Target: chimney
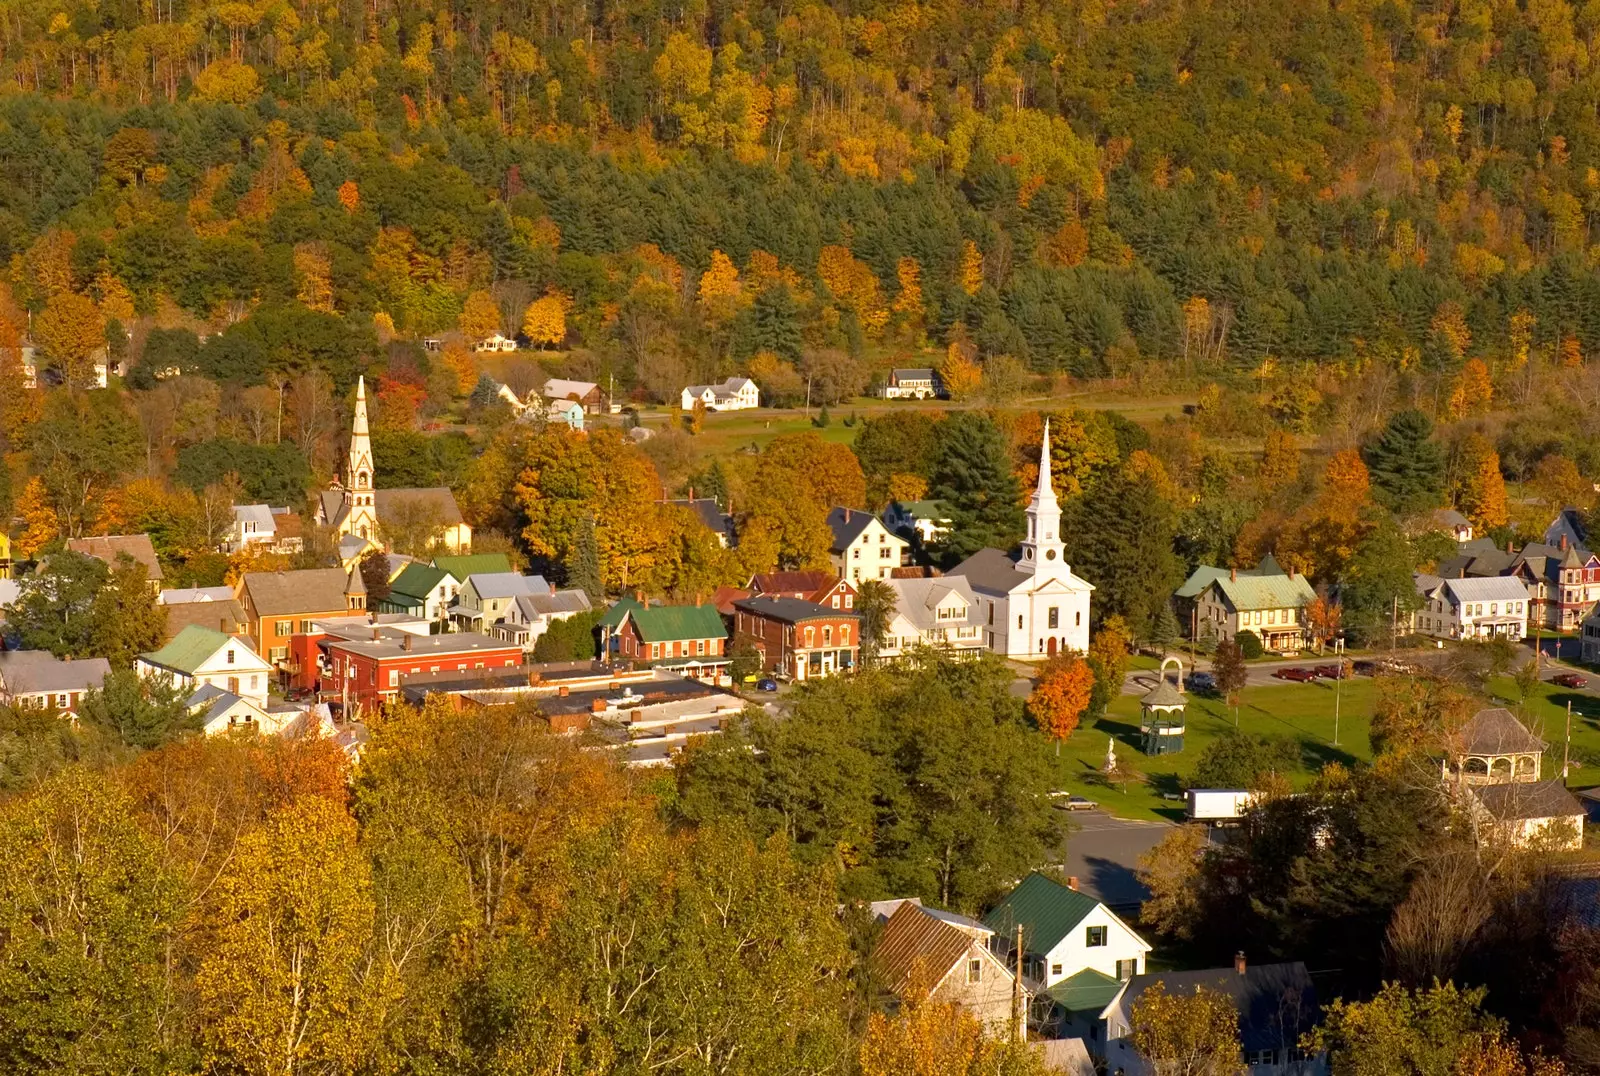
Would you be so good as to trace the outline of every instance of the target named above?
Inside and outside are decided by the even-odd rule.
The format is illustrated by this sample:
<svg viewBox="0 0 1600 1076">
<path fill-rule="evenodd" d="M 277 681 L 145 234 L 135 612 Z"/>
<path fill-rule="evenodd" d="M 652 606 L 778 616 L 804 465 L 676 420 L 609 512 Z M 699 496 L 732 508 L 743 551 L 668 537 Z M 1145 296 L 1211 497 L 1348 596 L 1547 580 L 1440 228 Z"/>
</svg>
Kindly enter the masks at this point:
<svg viewBox="0 0 1600 1076">
<path fill-rule="evenodd" d="M 550 594 L 554 595 L 557 591 L 557 587 L 552 581 L 549 585 Z"/>
<path fill-rule="evenodd" d="M 1068 876 L 1067 883 L 1068 888 L 1076 892 L 1079 890 L 1079 880 L 1078 876 Z"/>
<path fill-rule="evenodd" d="M 849 523 L 851 519 L 851 510 L 847 505 L 844 509 L 844 522 Z"/>
<path fill-rule="evenodd" d="M 379 641 L 381 637 L 381 633 L 378 627 L 374 626 L 371 633 L 371 641 Z"/>
<path fill-rule="evenodd" d="M 403 650 L 410 653 L 413 649 L 415 636 L 409 631 L 404 633 L 402 645 Z"/>
<path fill-rule="evenodd" d="M 1234 967 L 1237 974 L 1241 976 L 1245 975 L 1247 971 L 1246 953 L 1242 950 L 1236 951 L 1234 959 Z"/>
<path fill-rule="evenodd" d="M 1237 568 L 1230 568 L 1230 581 L 1237 581 Z"/>
<path fill-rule="evenodd" d="M 528 672 L 528 680 L 529 686 L 537 686 L 541 681 L 541 672 L 536 669 Z"/>
<path fill-rule="evenodd" d="M 694 486 L 688 486 L 688 499 L 691 504 L 691 506 L 695 499 Z"/>
<path fill-rule="evenodd" d="M 563 698 L 568 697 L 570 692 L 569 687 L 565 685 L 561 685 L 558 689 L 558 696 Z"/>
<path fill-rule="evenodd" d="M 604 699 L 600 698 L 595 698 L 591 704 L 591 713 L 603 713 L 606 708 L 606 703 Z"/>
<path fill-rule="evenodd" d="M 1506 550 L 1508 554 L 1514 553 L 1514 548 L 1512 540 L 1508 538 Z"/>
<path fill-rule="evenodd" d="M 1564 532 L 1560 537 L 1559 547 L 1563 552 L 1567 549 L 1568 543 L 1567 535 Z"/>
</svg>

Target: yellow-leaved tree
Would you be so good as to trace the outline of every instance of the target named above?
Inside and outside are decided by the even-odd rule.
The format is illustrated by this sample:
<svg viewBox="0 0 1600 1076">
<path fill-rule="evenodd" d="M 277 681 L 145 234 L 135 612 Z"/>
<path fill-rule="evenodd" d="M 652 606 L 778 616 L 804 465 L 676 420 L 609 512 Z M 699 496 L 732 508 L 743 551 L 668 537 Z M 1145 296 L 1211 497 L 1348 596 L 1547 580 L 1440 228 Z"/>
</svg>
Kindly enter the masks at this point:
<svg viewBox="0 0 1600 1076">
<path fill-rule="evenodd" d="M 36 475 L 29 479 L 17 504 L 17 513 L 23 519 L 24 529 L 17 542 L 18 550 L 24 558 L 31 558 L 60 534 L 60 522 L 42 478 Z"/>
<path fill-rule="evenodd" d="M 699 282 L 699 301 L 711 319 L 716 322 L 725 321 L 735 313 L 741 296 L 742 288 L 737 267 L 720 249 L 713 249 L 710 266 L 702 275 Z"/>
<path fill-rule="evenodd" d="M 95 357 L 105 346 L 105 326 L 98 306 L 88 297 L 72 292 L 62 292 L 51 297 L 44 309 L 34 320 L 33 332 L 36 340 L 73 386 L 86 387 L 95 383 Z"/>
<path fill-rule="evenodd" d="M 1462 446 L 1461 480 L 1458 487 L 1457 506 L 1472 522 L 1480 532 L 1505 525 L 1508 519 L 1506 491 L 1498 454 L 1491 443 L 1480 434 L 1471 434 Z"/>
<path fill-rule="evenodd" d="M 969 296 L 974 295 L 981 289 L 983 281 L 983 257 L 974 240 L 969 239 L 964 242 L 959 267 L 959 283 L 963 291 Z"/>
<path fill-rule="evenodd" d="M 971 346 L 954 340 L 948 347 L 945 359 L 939 370 L 942 386 L 953 400 L 964 400 L 977 392 L 982 383 L 982 369 L 974 360 Z"/>
<path fill-rule="evenodd" d="M 466 300 L 458 322 L 460 330 L 465 338 L 475 342 L 492 336 L 500 331 L 501 313 L 498 305 L 487 290 L 479 290 L 471 293 Z"/>
<path fill-rule="evenodd" d="M 1038 1049 L 1010 1036 L 989 1034 L 981 1021 L 967 1009 L 955 1003 L 928 999 L 925 990 L 914 983 L 903 992 L 902 1003 L 893 1018 L 878 1012 L 871 1015 L 858 1054 L 860 1076 L 1042 1076 L 1047 1071 Z"/>
<path fill-rule="evenodd" d="M 305 798 L 277 811 L 262 826 L 239 839 L 232 868 L 220 877 L 214 941 L 198 969 L 195 980 L 206 1050 L 215 1067 L 252 1076 L 295 1076 L 300 1073 L 353 1071 L 370 1051 L 376 1029 L 371 1014 L 388 992 L 380 962 L 368 962 L 375 914 L 369 865 L 357 845 L 355 823 L 343 808 L 320 798 Z"/>
<path fill-rule="evenodd" d="M 1493 386 L 1487 366 L 1481 358 L 1471 358 L 1465 363 L 1455 383 L 1449 402 L 1451 414 L 1458 419 L 1488 412 L 1493 396 Z"/>
<path fill-rule="evenodd" d="M 528 307 L 523 320 L 523 334 L 543 348 L 553 345 L 560 345 L 566 338 L 566 312 L 570 301 L 565 295 L 552 289 Z"/>
</svg>

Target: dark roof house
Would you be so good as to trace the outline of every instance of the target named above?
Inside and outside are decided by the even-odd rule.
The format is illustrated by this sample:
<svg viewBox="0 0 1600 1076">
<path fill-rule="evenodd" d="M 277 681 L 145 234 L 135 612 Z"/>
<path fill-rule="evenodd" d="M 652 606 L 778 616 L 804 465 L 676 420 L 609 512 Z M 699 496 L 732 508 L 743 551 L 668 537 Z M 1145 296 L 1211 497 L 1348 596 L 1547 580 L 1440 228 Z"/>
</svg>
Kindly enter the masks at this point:
<svg viewBox="0 0 1600 1076">
<path fill-rule="evenodd" d="M 118 556 L 125 553 L 145 567 L 150 581 L 159 582 L 163 577 L 161 568 L 149 534 L 103 536 L 68 540 L 67 547 L 71 551 L 98 559 L 114 567 Z"/>
<path fill-rule="evenodd" d="M 1139 975 L 1130 979 L 1122 993 L 1105 1011 L 1112 1025 L 1108 1030 L 1108 1039 L 1118 1040 L 1108 1052 L 1108 1067 L 1114 1071 L 1123 1052 L 1132 1053 L 1124 1038 L 1133 1006 L 1145 992 L 1160 983 L 1169 995 L 1186 996 L 1202 989 L 1227 996 L 1238 1010 L 1240 1043 L 1247 1056 L 1267 1051 L 1276 1052 L 1297 1048 L 1302 1036 L 1318 1024 L 1320 1011 L 1315 988 L 1305 965 L 1299 961 L 1249 966 L 1240 952 L 1233 967 Z"/>
</svg>

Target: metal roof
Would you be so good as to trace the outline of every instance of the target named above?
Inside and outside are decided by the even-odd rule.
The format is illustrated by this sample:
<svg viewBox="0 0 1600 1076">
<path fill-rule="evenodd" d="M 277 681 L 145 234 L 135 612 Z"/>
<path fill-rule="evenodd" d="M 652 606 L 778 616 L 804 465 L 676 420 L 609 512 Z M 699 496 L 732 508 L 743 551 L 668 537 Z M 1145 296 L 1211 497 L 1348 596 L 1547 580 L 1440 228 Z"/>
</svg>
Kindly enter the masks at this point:
<svg viewBox="0 0 1600 1076">
<path fill-rule="evenodd" d="M 1534 782 L 1517 782 L 1471 786 L 1472 793 L 1489 813 L 1498 821 L 1514 821 L 1553 818 L 1567 818 L 1585 815 L 1583 807 L 1559 779 Z"/>
<path fill-rule="evenodd" d="M 1241 574 L 1236 577 L 1226 576 L 1215 579 L 1210 585 L 1218 589 L 1235 610 L 1252 610 L 1302 607 L 1317 598 L 1314 590 L 1304 575 L 1253 575 Z"/>
<path fill-rule="evenodd" d="M 1024 929 L 1024 947 L 1027 951 L 1042 954 L 1049 953 L 1101 903 L 1096 899 L 1037 872 L 1032 872 L 984 917 L 984 923 L 998 934 L 1010 937 L 1019 923 Z"/>
<path fill-rule="evenodd" d="M 240 668 L 248 671 L 265 665 L 250 647 L 232 637 L 214 629 L 191 623 L 169 642 L 157 650 L 139 655 L 146 663 L 192 676 L 208 660 L 224 647 L 233 646 L 255 658 L 259 665 L 241 664 Z"/>
<path fill-rule="evenodd" d="M 1543 752 L 1545 743 L 1526 727 L 1506 708 L 1487 708 L 1476 712 L 1451 738 L 1451 745 L 1459 755 L 1499 755 Z"/>
<path fill-rule="evenodd" d="M 100 688 L 111 670 L 108 660 L 101 658 L 60 660 L 47 651 L 0 652 L 0 678 L 9 694 L 82 691 Z"/>
<path fill-rule="evenodd" d="M 1044 993 L 1068 1012 L 1085 1012 L 1097 1017 L 1122 989 L 1122 981 L 1091 968 L 1087 968 L 1049 987 Z"/>
</svg>

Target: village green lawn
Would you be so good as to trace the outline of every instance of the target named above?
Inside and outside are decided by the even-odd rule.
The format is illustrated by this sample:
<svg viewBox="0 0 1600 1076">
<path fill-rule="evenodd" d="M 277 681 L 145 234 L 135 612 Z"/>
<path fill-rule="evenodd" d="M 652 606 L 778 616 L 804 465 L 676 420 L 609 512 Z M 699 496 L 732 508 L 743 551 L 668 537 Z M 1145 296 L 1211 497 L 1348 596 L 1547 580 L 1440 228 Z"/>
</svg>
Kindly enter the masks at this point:
<svg viewBox="0 0 1600 1076">
<path fill-rule="evenodd" d="M 1105 716 L 1076 730 L 1055 755 L 1055 743 L 1043 741 L 1041 746 L 1058 768 L 1061 789 L 1088 797 L 1114 815 L 1127 818 L 1181 820 L 1183 813 L 1182 791 L 1205 745 L 1235 728 L 1233 710 L 1220 697 L 1189 693 L 1184 751 L 1152 758 L 1142 754 L 1137 695 L 1122 694 L 1111 704 Z M 1296 788 L 1304 788 L 1327 761 L 1337 760 L 1348 765 L 1371 759 L 1369 729 L 1376 691 L 1373 679 L 1358 678 L 1343 682 L 1339 700 L 1339 747 L 1333 747 L 1335 692 L 1332 682 L 1247 687 L 1242 694 L 1237 727 L 1243 732 L 1293 739 L 1301 745 L 1301 765 L 1287 776 Z M 1118 758 L 1125 767 L 1145 776 L 1120 788 L 1105 785 L 1098 777 L 1106 759 L 1108 736 L 1116 737 Z M 1596 732 L 1596 754 L 1600 759 L 1600 731 Z M 1176 800 L 1163 800 L 1163 794 L 1178 795 Z"/>
<path fill-rule="evenodd" d="M 1188 695 L 1185 748 L 1177 754 L 1148 758 L 1142 753 L 1137 695 L 1120 694 L 1104 717 L 1077 729 L 1056 755 L 1054 743 L 1041 739 L 1041 749 L 1058 769 L 1060 789 L 1089 797 L 1116 817 L 1179 820 L 1183 817 L 1183 800 L 1163 800 L 1163 794 L 1181 795 L 1187 779 L 1206 745 L 1235 727 L 1232 709 L 1218 696 Z M 1296 788 L 1304 788 L 1327 761 L 1337 760 L 1348 765 L 1371 760 L 1369 733 L 1377 686 L 1371 678 L 1359 677 L 1345 682 L 1340 693 L 1339 747 L 1333 747 L 1334 687 L 1331 682 L 1246 687 L 1242 694 L 1238 729 L 1254 734 L 1286 737 L 1300 743 L 1301 765 L 1287 776 Z M 1573 766 L 1567 785 L 1574 789 L 1600 785 L 1600 698 L 1543 683 L 1524 705 L 1510 677 L 1490 680 L 1488 705 L 1503 705 L 1530 720 L 1548 744 L 1541 773 L 1548 779 L 1560 778 L 1569 700 L 1573 705 L 1570 755 Z M 1099 776 L 1105 761 L 1108 735 L 1117 739 L 1117 755 L 1123 766 L 1145 777 L 1119 788 L 1106 785 Z"/>
</svg>

